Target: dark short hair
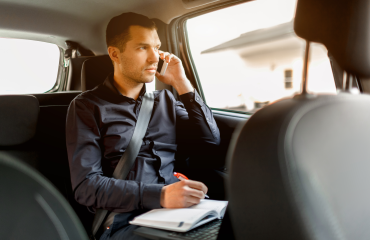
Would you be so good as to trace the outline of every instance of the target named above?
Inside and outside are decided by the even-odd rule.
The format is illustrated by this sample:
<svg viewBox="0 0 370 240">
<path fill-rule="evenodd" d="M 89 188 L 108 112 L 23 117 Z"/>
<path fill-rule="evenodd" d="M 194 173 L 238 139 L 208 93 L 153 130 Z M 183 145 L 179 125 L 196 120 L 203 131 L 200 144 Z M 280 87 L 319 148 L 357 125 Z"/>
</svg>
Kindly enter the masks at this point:
<svg viewBox="0 0 370 240">
<path fill-rule="evenodd" d="M 122 52 L 124 50 L 126 42 L 130 40 L 129 31 L 130 26 L 139 26 L 150 29 L 157 29 L 155 23 L 146 16 L 130 12 L 126 13 L 123 13 L 120 15 L 113 17 L 108 24 L 106 30 L 106 41 L 107 47 L 111 46 L 116 47 Z"/>
</svg>

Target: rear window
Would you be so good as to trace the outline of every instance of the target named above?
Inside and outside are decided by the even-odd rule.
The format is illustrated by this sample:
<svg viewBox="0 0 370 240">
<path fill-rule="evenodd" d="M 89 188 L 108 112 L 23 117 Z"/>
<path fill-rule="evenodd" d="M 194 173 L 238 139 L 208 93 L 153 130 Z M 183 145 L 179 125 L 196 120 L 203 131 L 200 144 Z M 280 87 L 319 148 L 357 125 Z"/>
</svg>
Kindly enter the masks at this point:
<svg viewBox="0 0 370 240">
<path fill-rule="evenodd" d="M 49 43 L 27 40 L 18 39 L 0 38 L 0 94 L 17 94 L 40 93 L 46 92 L 54 87 L 57 79 L 59 64 L 60 52 L 58 46 Z"/>
<path fill-rule="evenodd" d="M 245 3 L 219 10 L 189 19 L 186 23 L 188 45 L 201 86 L 208 106 L 217 109 L 229 110 L 252 113 L 264 106 L 283 97 L 289 97 L 300 92 L 301 86 L 303 63 L 305 47 L 305 41 L 294 34 L 293 25 L 296 0 L 259 0 Z M 309 72 L 308 73 L 308 91 L 316 93 L 337 93 L 326 48 L 320 44 L 311 43 Z"/>
</svg>

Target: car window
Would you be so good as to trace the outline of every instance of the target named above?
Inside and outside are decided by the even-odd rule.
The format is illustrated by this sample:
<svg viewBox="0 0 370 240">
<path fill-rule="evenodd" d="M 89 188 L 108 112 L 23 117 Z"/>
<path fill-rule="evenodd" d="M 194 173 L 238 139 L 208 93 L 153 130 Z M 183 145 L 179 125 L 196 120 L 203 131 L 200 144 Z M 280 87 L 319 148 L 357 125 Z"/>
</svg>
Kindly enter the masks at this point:
<svg viewBox="0 0 370 240">
<path fill-rule="evenodd" d="M 305 41 L 294 34 L 293 24 L 296 0 L 260 0 L 241 4 L 202 15 L 187 20 L 186 25 L 188 45 L 207 104 L 213 108 L 246 112 L 252 113 L 267 104 L 283 97 L 292 96 L 300 91 L 301 86 Z M 308 76 L 308 91 L 319 93 L 336 93 L 336 90 L 331 68 L 326 49 L 323 45 L 312 43 L 310 53 L 310 62 Z"/>
<path fill-rule="evenodd" d="M 51 89 L 56 83 L 59 65 L 60 52 L 57 45 L 48 43 L 28 40 L 18 39 L 0 38 L 0 94 L 16 94 L 39 93 L 45 92 Z"/>
</svg>

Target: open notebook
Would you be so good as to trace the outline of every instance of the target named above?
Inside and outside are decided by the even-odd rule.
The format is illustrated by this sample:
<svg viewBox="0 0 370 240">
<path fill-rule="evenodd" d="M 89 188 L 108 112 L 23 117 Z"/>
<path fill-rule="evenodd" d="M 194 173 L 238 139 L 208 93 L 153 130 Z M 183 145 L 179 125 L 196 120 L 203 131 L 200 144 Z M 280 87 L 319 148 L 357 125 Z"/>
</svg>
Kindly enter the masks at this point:
<svg viewBox="0 0 370 240">
<path fill-rule="evenodd" d="M 185 232 L 208 222 L 213 220 L 217 218 L 222 219 L 225 213 L 228 201 L 205 200 L 203 199 L 199 204 L 188 208 L 174 209 L 155 209 L 134 218 L 130 223 L 131 224 L 161 229 L 174 231 L 181 232 Z"/>
</svg>

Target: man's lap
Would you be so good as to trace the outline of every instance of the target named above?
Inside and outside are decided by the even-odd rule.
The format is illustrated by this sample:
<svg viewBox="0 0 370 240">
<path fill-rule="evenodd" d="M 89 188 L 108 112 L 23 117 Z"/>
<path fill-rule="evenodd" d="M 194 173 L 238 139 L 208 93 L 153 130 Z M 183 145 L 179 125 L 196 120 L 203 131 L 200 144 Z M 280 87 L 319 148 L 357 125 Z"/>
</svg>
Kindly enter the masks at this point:
<svg viewBox="0 0 370 240">
<path fill-rule="evenodd" d="M 100 238 L 100 240 L 132 240 L 147 240 L 147 238 L 144 238 L 134 234 L 134 230 L 138 228 L 139 226 L 129 224 L 129 223 L 133 218 L 139 214 L 139 212 L 134 212 L 136 213 L 127 213 L 117 214 L 114 218 L 113 224 L 111 225 L 109 229 L 104 231 L 104 232 Z"/>
<path fill-rule="evenodd" d="M 129 225 L 128 225 L 126 226 L 121 228 L 116 231 L 110 237 L 110 230 L 105 231 L 100 238 L 100 240 L 148 240 L 148 239 L 134 234 L 133 231 L 139 227 L 141 226 Z"/>
</svg>

